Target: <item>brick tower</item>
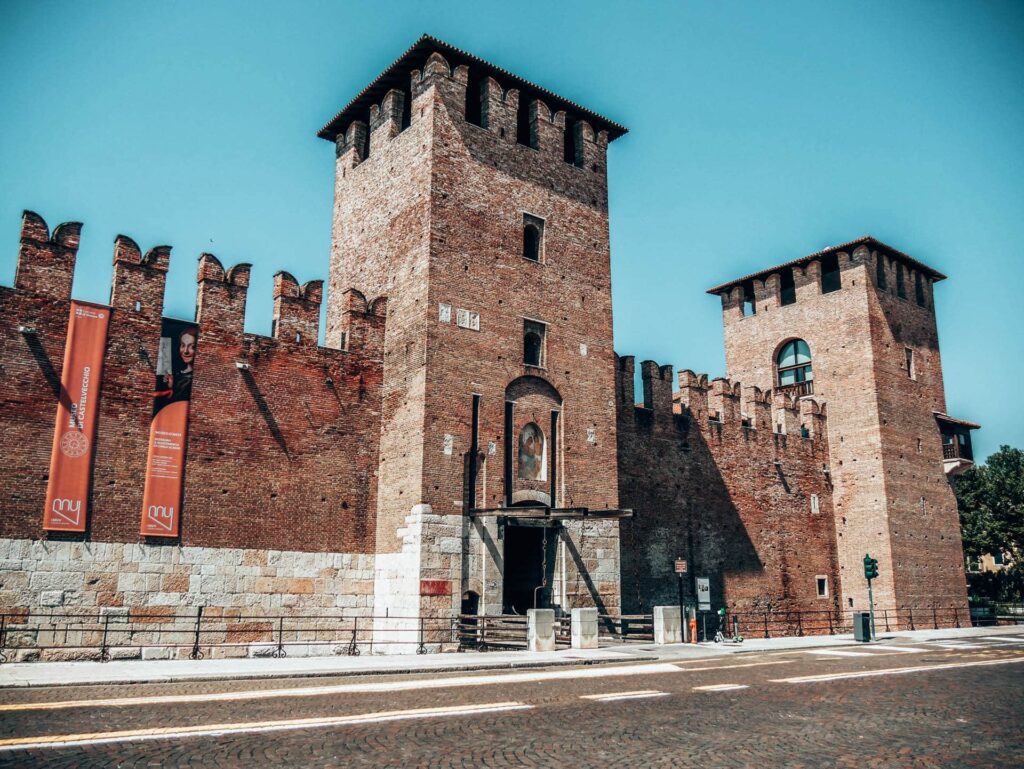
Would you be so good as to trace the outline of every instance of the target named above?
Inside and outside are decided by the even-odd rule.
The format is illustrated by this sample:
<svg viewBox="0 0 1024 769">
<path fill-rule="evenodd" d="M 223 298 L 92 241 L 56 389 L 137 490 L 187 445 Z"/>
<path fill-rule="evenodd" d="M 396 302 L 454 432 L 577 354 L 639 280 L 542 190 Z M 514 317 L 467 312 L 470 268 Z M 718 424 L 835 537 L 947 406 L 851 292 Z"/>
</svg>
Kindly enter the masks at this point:
<svg viewBox="0 0 1024 769">
<path fill-rule="evenodd" d="M 943 436 L 947 422 L 932 285 L 946 276 L 873 238 L 866 237 L 709 289 L 722 297 L 727 365 L 730 377 L 799 398 L 810 395 L 827 403 L 830 467 L 822 467 L 832 480 L 843 604 L 847 608 L 867 608 L 867 587 L 861 560 L 867 552 L 879 560 L 880 577 L 875 581 L 875 606 L 899 610 L 900 626 L 933 621 L 933 607 L 940 608 L 939 621 L 951 624 L 966 611 L 966 587 L 957 506 L 943 467 Z"/>
<path fill-rule="evenodd" d="M 337 156 L 326 344 L 348 348 L 360 342 L 344 335 L 346 311 L 387 300 L 376 543 L 375 614 L 408 617 L 443 614 L 475 602 L 487 613 L 525 609 L 527 592 L 540 587 L 554 605 L 597 605 L 613 611 L 619 606 L 616 447 L 606 161 L 607 143 L 626 132 L 621 126 L 436 39 L 424 36 L 330 121 L 318 136 L 336 142 Z M 365 296 L 345 288 L 362 286 Z"/>
</svg>

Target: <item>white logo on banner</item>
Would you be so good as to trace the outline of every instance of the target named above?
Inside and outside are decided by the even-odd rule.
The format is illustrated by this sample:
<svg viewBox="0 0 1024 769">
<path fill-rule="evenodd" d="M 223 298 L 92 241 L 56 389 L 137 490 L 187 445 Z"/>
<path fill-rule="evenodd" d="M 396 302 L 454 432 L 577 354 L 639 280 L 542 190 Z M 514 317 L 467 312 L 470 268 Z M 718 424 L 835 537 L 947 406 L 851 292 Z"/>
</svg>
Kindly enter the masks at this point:
<svg viewBox="0 0 1024 769">
<path fill-rule="evenodd" d="M 72 525 L 79 525 L 81 516 L 81 500 L 75 500 L 64 498 L 57 498 L 52 501 L 51 510 L 52 514 L 55 518 Z"/>
<path fill-rule="evenodd" d="M 67 456 L 71 458 L 77 458 L 85 455 L 88 449 L 89 442 L 86 436 L 82 432 L 76 431 L 70 431 L 63 434 L 60 441 L 60 450 Z"/>
<path fill-rule="evenodd" d="M 169 532 L 173 530 L 174 508 L 172 507 L 150 505 L 148 509 L 148 517 L 153 524 Z"/>
</svg>

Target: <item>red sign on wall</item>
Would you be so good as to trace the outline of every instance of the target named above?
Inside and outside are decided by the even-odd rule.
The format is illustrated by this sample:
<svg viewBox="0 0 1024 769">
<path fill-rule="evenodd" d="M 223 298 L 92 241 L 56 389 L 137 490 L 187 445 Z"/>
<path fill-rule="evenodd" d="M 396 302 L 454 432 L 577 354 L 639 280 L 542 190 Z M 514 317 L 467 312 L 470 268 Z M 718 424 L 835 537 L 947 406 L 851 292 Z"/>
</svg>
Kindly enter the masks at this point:
<svg viewBox="0 0 1024 769">
<path fill-rule="evenodd" d="M 446 596 L 451 594 L 451 581 L 447 580 L 420 580 L 420 596 Z"/>
<path fill-rule="evenodd" d="M 153 417 L 150 430 L 147 466 L 140 534 L 152 537 L 177 537 L 179 533 L 180 509 L 182 496 L 189 409 L 197 341 L 197 329 L 193 323 L 163 319 L 156 375 Z"/>
<path fill-rule="evenodd" d="M 107 307 L 72 300 L 67 334 L 45 506 L 43 528 L 50 531 L 85 532 L 93 452 L 93 443 L 98 411 L 98 402 L 110 311 Z"/>
</svg>

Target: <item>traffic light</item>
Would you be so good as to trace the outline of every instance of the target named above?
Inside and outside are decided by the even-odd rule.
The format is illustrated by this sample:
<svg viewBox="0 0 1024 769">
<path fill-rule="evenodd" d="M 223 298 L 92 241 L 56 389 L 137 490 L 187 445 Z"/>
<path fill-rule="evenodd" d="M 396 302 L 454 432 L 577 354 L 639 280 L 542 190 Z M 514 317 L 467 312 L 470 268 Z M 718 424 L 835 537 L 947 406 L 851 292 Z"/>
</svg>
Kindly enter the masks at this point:
<svg viewBox="0 0 1024 769">
<path fill-rule="evenodd" d="M 878 561 L 867 554 L 863 558 L 864 572 L 865 577 L 869 580 L 877 578 L 879 573 L 878 568 Z"/>
</svg>

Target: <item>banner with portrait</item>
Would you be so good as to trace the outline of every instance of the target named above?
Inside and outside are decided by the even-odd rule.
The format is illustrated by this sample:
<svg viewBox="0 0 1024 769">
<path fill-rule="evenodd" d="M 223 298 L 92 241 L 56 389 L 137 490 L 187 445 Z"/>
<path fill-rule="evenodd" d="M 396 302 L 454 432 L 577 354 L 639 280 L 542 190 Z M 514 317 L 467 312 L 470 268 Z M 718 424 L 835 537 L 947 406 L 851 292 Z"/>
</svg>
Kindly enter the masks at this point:
<svg viewBox="0 0 1024 769">
<path fill-rule="evenodd" d="M 93 445 L 99 405 L 99 397 L 110 312 L 108 307 L 72 300 L 59 392 L 55 430 L 52 447 L 43 525 L 45 531 L 85 532 L 93 453 Z"/>
<path fill-rule="evenodd" d="M 144 536 L 157 537 L 177 537 L 179 533 L 180 507 L 182 498 L 189 409 L 191 395 L 198 331 L 195 323 L 166 319 L 162 320 L 162 328 L 156 369 L 152 420 L 150 430 L 147 466 L 140 533 Z"/>
</svg>

